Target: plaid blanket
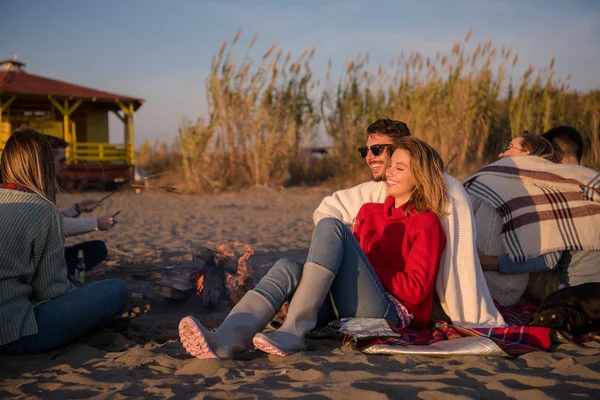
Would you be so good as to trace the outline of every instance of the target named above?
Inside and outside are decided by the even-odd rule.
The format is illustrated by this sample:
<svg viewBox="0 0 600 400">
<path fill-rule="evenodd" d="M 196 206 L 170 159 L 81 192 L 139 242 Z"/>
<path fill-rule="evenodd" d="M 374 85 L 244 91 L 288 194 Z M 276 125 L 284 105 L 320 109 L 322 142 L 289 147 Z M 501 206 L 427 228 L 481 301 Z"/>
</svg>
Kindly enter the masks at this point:
<svg viewBox="0 0 600 400">
<path fill-rule="evenodd" d="M 472 337 L 486 338 L 492 341 L 503 351 L 505 356 L 514 357 L 533 351 L 545 351 L 549 349 L 552 343 L 549 328 L 539 327 L 528 327 L 527 324 L 530 318 L 536 310 L 536 306 L 526 305 L 521 304 L 505 308 L 495 304 L 509 326 L 500 328 L 468 328 L 452 325 L 444 321 L 437 322 L 433 327 L 422 329 L 407 328 L 398 330 L 390 326 L 390 332 L 384 333 L 385 329 L 376 329 L 373 324 L 367 326 L 366 331 L 347 334 L 344 339 L 344 344 L 351 346 L 357 350 L 364 351 L 373 346 L 385 345 L 391 350 L 395 346 L 423 346 L 430 345 L 444 341 L 451 341 L 463 338 Z M 483 355 L 499 355 L 497 354 L 479 354 Z M 387 353 L 394 353 L 393 349 Z M 378 353 L 386 353 L 385 350 Z"/>
<path fill-rule="evenodd" d="M 535 156 L 521 156 L 501 159 L 477 172 L 465 182 L 464 187 L 469 194 L 482 200 L 493 206 L 502 218 L 503 224 L 501 234 L 504 245 L 510 259 L 514 261 L 523 261 L 549 252 L 569 250 L 582 250 L 593 251 L 600 250 L 600 173 L 578 165 L 556 164 Z"/>
</svg>

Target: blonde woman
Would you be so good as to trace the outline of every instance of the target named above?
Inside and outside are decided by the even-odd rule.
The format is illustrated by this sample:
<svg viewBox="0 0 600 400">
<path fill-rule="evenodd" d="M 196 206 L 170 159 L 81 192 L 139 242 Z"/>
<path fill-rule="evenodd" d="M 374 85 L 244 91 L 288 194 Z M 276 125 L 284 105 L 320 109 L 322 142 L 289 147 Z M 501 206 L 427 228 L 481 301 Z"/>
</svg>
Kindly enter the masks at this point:
<svg viewBox="0 0 600 400">
<path fill-rule="evenodd" d="M 188 353 L 199 358 L 232 358 L 237 352 L 247 349 L 253 343 L 260 350 L 280 356 L 286 356 L 305 349 L 304 336 L 310 330 L 338 318 L 349 317 L 365 317 L 386 318 L 400 327 L 427 324 L 431 312 L 435 280 L 440 258 L 445 245 L 445 235 L 438 216 L 444 214 L 448 204 L 446 183 L 443 174 L 443 164 L 438 154 L 427 144 L 415 138 L 406 137 L 399 140 L 391 155 L 386 171 L 388 198 L 384 204 L 367 203 L 359 211 L 353 233 L 340 220 L 329 218 L 322 219 L 315 228 L 307 261 L 304 265 L 285 259 L 278 261 L 256 287 L 244 296 L 214 333 L 210 333 L 194 317 L 188 316 L 181 320 L 179 328 L 182 343 Z M 286 321 L 276 332 L 268 334 L 260 333 L 284 302 L 291 299 Z"/>
<path fill-rule="evenodd" d="M 128 290 L 123 280 L 111 279 L 88 284 L 77 291 L 68 279 L 65 259 L 61 217 L 55 205 L 57 189 L 51 148 L 47 140 L 37 131 L 15 131 L 6 142 L 0 163 L 0 354 L 34 354 L 54 349 L 64 345 L 93 328 L 101 325 L 122 312 L 128 302 Z"/>
</svg>

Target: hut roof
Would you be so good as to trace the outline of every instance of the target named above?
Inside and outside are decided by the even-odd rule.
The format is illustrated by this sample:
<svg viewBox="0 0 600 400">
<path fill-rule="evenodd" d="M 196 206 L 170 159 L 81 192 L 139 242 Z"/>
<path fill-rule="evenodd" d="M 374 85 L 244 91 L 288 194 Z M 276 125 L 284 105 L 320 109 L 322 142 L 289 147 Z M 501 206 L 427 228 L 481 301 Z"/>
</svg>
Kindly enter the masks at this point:
<svg viewBox="0 0 600 400">
<path fill-rule="evenodd" d="M 50 96 L 79 98 L 102 102 L 113 102 L 117 100 L 122 101 L 133 102 L 136 109 L 142 105 L 145 100 L 85 87 L 32 74 L 16 70 L 10 70 L 6 71 L 0 71 L 0 94 L 4 93 L 8 94 Z"/>
</svg>

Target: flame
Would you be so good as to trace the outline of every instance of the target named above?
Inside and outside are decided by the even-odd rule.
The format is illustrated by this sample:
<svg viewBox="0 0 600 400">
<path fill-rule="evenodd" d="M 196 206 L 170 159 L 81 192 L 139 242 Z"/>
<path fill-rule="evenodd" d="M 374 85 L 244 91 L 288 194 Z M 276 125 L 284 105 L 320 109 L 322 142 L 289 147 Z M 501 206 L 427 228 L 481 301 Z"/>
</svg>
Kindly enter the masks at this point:
<svg viewBox="0 0 600 400">
<path fill-rule="evenodd" d="M 228 244 L 217 244 L 215 245 L 217 253 L 215 256 L 215 262 L 218 263 L 220 259 L 229 258 L 235 258 L 235 255 L 233 251 L 233 246 L 235 246 L 235 243 L 230 243 Z"/>
<path fill-rule="evenodd" d="M 255 252 L 253 248 L 247 244 L 243 244 L 238 242 L 232 242 L 221 244 L 209 243 L 216 249 L 215 261 L 217 264 L 220 260 L 228 258 L 236 259 L 235 249 L 241 247 L 242 256 L 237 261 L 238 270 L 236 275 L 226 274 L 226 279 L 225 286 L 228 296 L 241 285 L 253 285 L 253 271 L 249 259 Z M 202 271 L 196 271 L 190 275 L 191 280 L 196 282 L 197 294 L 200 295 L 204 286 L 204 275 Z"/>
<path fill-rule="evenodd" d="M 253 272 L 250 264 L 249 259 L 255 252 L 250 245 L 244 244 L 243 249 L 244 254 L 238 259 L 238 273 L 234 276 L 229 274 L 227 275 L 226 288 L 230 294 L 235 290 L 242 284 L 248 284 L 252 282 Z"/>
<path fill-rule="evenodd" d="M 191 280 L 196 282 L 197 294 L 200 295 L 203 289 L 204 283 L 204 273 L 201 271 L 195 270 L 190 276 Z"/>
</svg>

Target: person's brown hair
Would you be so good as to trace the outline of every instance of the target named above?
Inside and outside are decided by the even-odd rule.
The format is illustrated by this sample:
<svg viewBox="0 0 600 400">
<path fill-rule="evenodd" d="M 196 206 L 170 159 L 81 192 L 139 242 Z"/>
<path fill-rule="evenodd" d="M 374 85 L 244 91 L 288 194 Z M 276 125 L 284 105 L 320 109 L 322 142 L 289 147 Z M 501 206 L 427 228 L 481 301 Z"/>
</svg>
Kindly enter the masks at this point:
<svg viewBox="0 0 600 400">
<path fill-rule="evenodd" d="M 405 123 L 401 121 L 384 118 L 380 118 L 373 122 L 367 129 L 367 136 L 374 134 L 379 134 L 389 136 L 393 139 L 397 139 L 403 137 L 411 135 L 410 131 L 408 127 Z"/>
<path fill-rule="evenodd" d="M 580 133 L 574 127 L 568 126 L 557 126 L 543 133 L 542 136 L 546 139 L 557 145 L 558 149 L 563 155 L 576 157 L 577 161 L 581 162 L 585 146 Z"/>
<path fill-rule="evenodd" d="M 408 152 L 410 156 L 410 168 L 416 188 L 406 206 L 404 210 L 406 215 L 409 211 L 412 204 L 418 212 L 431 211 L 440 216 L 446 215 L 450 202 L 447 183 L 443 174 L 444 167 L 442 159 L 435 149 L 425 142 L 414 137 L 407 136 L 394 140 L 394 146 L 388 151 L 389 157 L 395 151 L 400 149 Z"/>
<path fill-rule="evenodd" d="M 545 138 L 541 135 L 525 131 L 520 134 L 520 137 L 523 139 L 522 144 L 522 150 L 530 153 L 528 155 L 533 155 L 555 162 L 557 161 L 555 149 L 551 142 Z"/>
<path fill-rule="evenodd" d="M 53 204 L 56 204 L 56 195 L 58 190 L 55 175 L 53 157 L 51 146 L 47 139 L 40 133 L 30 128 L 23 127 L 14 131 L 6 142 L 0 161 L 0 182 L 18 184 L 31 190 Z"/>
<path fill-rule="evenodd" d="M 67 148 L 70 145 L 64 139 L 60 138 L 50 135 L 42 134 L 42 136 L 48 140 L 53 151 L 55 150 Z"/>
</svg>

